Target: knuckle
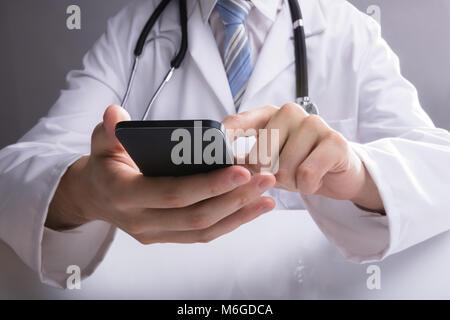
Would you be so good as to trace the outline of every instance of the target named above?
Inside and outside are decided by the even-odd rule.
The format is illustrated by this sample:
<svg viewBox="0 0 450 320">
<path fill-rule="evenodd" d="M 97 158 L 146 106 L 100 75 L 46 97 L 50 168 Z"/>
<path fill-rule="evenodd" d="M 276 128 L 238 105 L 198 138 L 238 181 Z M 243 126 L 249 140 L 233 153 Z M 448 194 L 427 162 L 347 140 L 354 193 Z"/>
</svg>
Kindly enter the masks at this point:
<svg viewBox="0 0 450 320">
<path fill-rule="evenodd" d="M 181 208 L 186 206 L 186 202 L 180 195 L 174 194 L 165 194 L 163 197 L 163 203 L 169 208 Z"/>
<path fill-rule="evenodd" d="M 140 244 L 144 245 L 148 245 L 150 244 L 147 240 L 146 238 L 138 236 L 134 236 L 134 237 Z"/>
<path fill-rule="evenodd" d="M 223 182 L 219 181 L 216 179 L 209 179 L 207 183 L 208 183 L 208 191 L 209 191 L 211 195 L 216 196 L 221 195 L 223 192 Z"/>
<path fill-rule="evenodd" d="M 302 166 L 298 168 L 297 173 L 297 178 L 300 180 L 306 181 L 307 180 L 311 177 L 313 173 L 312 174 L 312 169 L 308 167 Z"/>
<path fill-rule="evenodd" d="M 299 106 L 294 103 L 286 103 L 281 107 L 280 112 L 284 114 L 291 115 L 298 114 L 299 112 Z"/>
<path fill-rule="evenodd" d="M 333 130 L 330 130 L 326 135 L 325 139 L 329 141 L 333 144 L 339 147 L 346 147 L 347 145 L 346 141 L 345 140 L 340 133 L 337 132 Z"/>
<path fill-rule="evenodd" d="M 279 111 L 279 108 L 275 107 L 277 106 L 272 105 L 268 105 L 264 107 L 265 110 L 266 108 L 266 110 L 271 112 L 275 112 Z"/>
<path fill-rule="evenodd" d="M 234 124 L 234 127 L 239 128 L 239 124 L 242 122 L 243 114 L 233 114 L 226 118 L 225 122 Z"/>
<path fill-rule="evenodd" d="M 297 182 L 298 187 L 302 193 L 306 194 L 310 194 L 314 192 L 313 188 L 315 176 L 315 171 L 313 168 L 307 167 L 299 167 L 296 174 Z"/>
<path fill-rule="evenodd" d="M 301 166 L 298 170 L 298 175 L 297 173 L 298 178 L 305 181 L 309 181 L 313 178 L 315 174 L 315 170 L 313 168 L 306 166 Z"/>
<path fill-rule="evenodd" d="M 187 206 L 187 201 L 180 190 L 180 189 L 177 185 L 171 184 L 170 185 L 170 186 L 164 189 L 164 190 L 161 195 L 162 202 L 164 203 L 166 207 L 171 208 L 181 208 Z"/>
<path fill-rule="evenodd" d="M 187 227 L 193 230 L 200 230 L 205 229 L 211 226 L 211 222 L 207 214 L 206 214 L 202 211 L 198 211 L 193 213 L 189 216 L 187 223 Z"/>
<path fill-rule="evenodd" d="M 280 168 L 277 173 L 276 176 L 277 182 L 282 185 L 285 186 L 290 186 L 294 183 L 292 175 L 289 174 L 288 171 L 282 168 Z"/>
<path fill-rule="evenodd" d="M 132 217 L 128 217 L 124 223 L 124 227 L 128 233 L 132 234 L 133 235 L 137 235 L 143 233 L 144 230 L 142 224 L 140 224 L 137 220 Z"/>
<path fill-rule="evenodd" d="M 238 207 L 241 208 L 248 204 L 253 198 L 251 194 L 246 192 L 244 192 L 238 197 L 237 202 Z"/>
<path fill-rule="evenodd" d="M 154 244 L 159 242 L 155 239 L 155 238 L 147 236 L 134 236 L 134 237 L 140 244 L 145 245 L 149 245 Z"/>
<path fill-rule="evenodd" d="M 314 127 L 312 128 L 318 127 L 322 125 L 322 121 L 320 117 L 316 115 L 308 115 L 303 121 L 304 125 L 308 126 L 309 127 Z"/>
<path fill-rule="evenodd" d="M 200 232 L 198 236 L 197 242 L 200 243 L 208 243 L 212 242 L 215 238 L 215 236 L 210 232 Z"/>
</svg>

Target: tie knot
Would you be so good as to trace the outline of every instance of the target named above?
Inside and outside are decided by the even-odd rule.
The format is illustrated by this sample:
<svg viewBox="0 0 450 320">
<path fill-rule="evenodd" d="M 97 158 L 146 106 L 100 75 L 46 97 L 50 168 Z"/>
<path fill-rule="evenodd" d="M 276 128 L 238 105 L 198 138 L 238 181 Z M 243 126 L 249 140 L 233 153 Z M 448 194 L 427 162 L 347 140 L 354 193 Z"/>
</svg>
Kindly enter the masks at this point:
<svg viewBox="0 0 450 320">
<path fill-rule="evenodd" d="M 232 24 L 243 24 L 245 21 L 252 7 L 252 3 L 248 0 L 218 0 L 216 6 L 216 10 L 217 8 L 219 14 L 225 25 Z"/>
</svg>

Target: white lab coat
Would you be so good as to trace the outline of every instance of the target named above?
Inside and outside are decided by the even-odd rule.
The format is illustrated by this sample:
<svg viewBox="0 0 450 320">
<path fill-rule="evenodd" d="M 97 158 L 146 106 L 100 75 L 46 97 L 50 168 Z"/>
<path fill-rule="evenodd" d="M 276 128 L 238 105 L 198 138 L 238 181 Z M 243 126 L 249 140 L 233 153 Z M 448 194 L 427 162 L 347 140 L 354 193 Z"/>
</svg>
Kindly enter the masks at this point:
<svg viewBox="0 0 450 320">
<path fill-rule="evenodd" d="M 317 225 L 327 238 L 347 259 L 357 262 L 380 260 L 450 229 L 448 185 L 450 178 L 450 133 L 436 128 L 420 106 L 416 90 L 401 74 L 397 57 L 382 38 L 378 24 L 343 0 L 300 0 L 305 20 L 311 97 L 320 108 L 321 116 L 330 126 L 343 134 L 364 162 L 378 187 L 387 213 L 386 217 L 362 211 L 349 202 L 276 190 L 269 191 L 277 202 L 277 209 L 300 209 L 306 207 Z M 59 180 L 69 165 L 90 151 L 90 134 L 108 105 L 121 103 L 131 71 L 134 45 L 144 24 L 157 1 L 135 1 L 109 21 L 107 30 L 84 59 L 84 70 L 70 72 L 67 78 L 68 85 L 48 114 L 16 144 L 0 151 L 0 238 L 10 245 L 26 264 L 39 272 L 42 280 L 51 284 L 62 285 L 67 265 L 76 264 L 82 267 L 84 275 L 89 275 L 102 259 L 114 235 L 114 227 L 102 222 L 95 222 L 70 232 L 61 233 L 43 229 L 47 209 Z M 201 9 L 197 1 L 191 0 L 189 4 L 189 50 L 185 60 L 150 112 L 149 119 L 187 119 L 206 118 L 220 120 L 236 112 L 218 48 L 208 23 L 202 20 Z M 278 106 L 295 99 L 295 72 L 291 20 L 286 4 L 273 26 L 257 61 L 242 103 L 241 112 L 271 104 Z M 150 97 L 165 74 L 180 41 L 177 7 L 171 4 L 151 34 L 142 57 L 128 104 L 128 110 L 133 118 L 140 119 Z"/>
</svg>

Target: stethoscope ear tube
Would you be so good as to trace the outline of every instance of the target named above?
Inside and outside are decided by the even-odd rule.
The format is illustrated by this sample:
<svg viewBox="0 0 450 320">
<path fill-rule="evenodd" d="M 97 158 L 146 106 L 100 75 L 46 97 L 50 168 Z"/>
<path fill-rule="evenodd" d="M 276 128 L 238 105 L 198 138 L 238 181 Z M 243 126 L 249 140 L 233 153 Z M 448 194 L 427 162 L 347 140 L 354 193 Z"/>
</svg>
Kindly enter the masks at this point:
<svg viewBox="0 0 450 320">
<path fill-rule="evenodd" d="M 296 73 L 296 94 L 298 98 L 309 97 L 308 78 L 307 60 L 306 39 L 304 28 L 302 13 L 299 5 L 298 0 L 289 0 L 290 11 L 292 18 L 295 47 Z"/>
<path fill-rule="evenodd" d="M 180 22 L 182 34 L 182 38 L 181 43 L 180 50 L 171 62 L 171 67 L 177 69 L 181 64 L 186 54 L 188 47 L 188 36 L 187 19 L 188 21 L 187 13 L 187 9 L 186 0 L 178 0 L 179 4 L 180 18 Z M 134 51 L 134 56 L 139 57 L 142 53 L 147 39 L 149 34 L 171 0 L 163 0 L 157 7 L 147 22 L 139 37 Z"/>
<path fill-rule="evenodd" d="M 159 4 L 147 22 L 142 31 L 139 37 L 134 51 L 134 56 L 139 57 L 142 53 L 147 39 L 149 34 L 153 28 L 155 24 L 171 0 L 164 0 L 159 3 Z"/>
<path fill-rule="evenodd" d="M 188 49 L 188 20 L 187 11 L 186 0 L 179 0 L 180 21 L 182 36 L 181 44 L 180 49 L 178 53 L 172 61 L 171 63 L 171 67 L 175 69 L 179 68 L 179 67 L 184 60 L 184 58 Z"/>
<path fill-rule="evenodd" d="M 132 68 L 132 71 L 129 78 L 126 90 L 126 92 L 123 99 L 121 103 L 121 106 L 126 109 L 126 106 L 131 92 L 131 88 L 132 88 L 136 73 L 139 63 L 139 57 L 137 56 L 135 56 Z"/>
<path fill-rule="evenodd" d="M 318 114 L 318 109 L 310 100 L 309 96 L 307 59 L 306 38 L 304 29 L 302 13 L 299 5 L 298 0 L 288 0 L 291 12 L 293 27 L 296 67 L 296 102 L 304 108 L 309 113 L 314 114 Z M 153 104 L 164 87 L 171 78 L 175 70 L 180 67 L 184 59 L 188 49 L 188 18 L 186 0 L 177 0 L 179 5 L 180 21 L 182 36 L 180 48 L 176 56 L 172 59 L 170 69 L 150 101 L 144 114 L 143 120 L 145 120 Z M 162 0 L 157 7 L 145 25 L 138 39 L 134 52 L 135 59 L 125 95 L 122 104 L 124 108 L 128 99 L 139 62 L 139 58 L 143 51 L 149 34 L 171 0 Z"/>
<path fill-rule="evenodd" d="M 181 46 L 177 54 L 173 59 L 169 70 L 155 93 L 151 98 L 149 103 L 142 118 L 142 121 L 146 119 L 151 108 L 164 87 L 171 78 L 175 69 L 179 68 L 183 61 L 187 52 L 188 46 L 188 20 L 186 0 L 178 0 L 179 4 L 180 18 L 180 22 L 182 34 Z M 122 103 L 122 107 L 126 108 L 126 104 L 128 100 L 139 62 L 139 58 L 142 53 L 149 34 L 157 21 L 171 0 L 162 0 L 147 22 L 138 39 L 134 52 L 135 57 L 130 78 L 128 83 L 126 92 Z"/>
</svg>

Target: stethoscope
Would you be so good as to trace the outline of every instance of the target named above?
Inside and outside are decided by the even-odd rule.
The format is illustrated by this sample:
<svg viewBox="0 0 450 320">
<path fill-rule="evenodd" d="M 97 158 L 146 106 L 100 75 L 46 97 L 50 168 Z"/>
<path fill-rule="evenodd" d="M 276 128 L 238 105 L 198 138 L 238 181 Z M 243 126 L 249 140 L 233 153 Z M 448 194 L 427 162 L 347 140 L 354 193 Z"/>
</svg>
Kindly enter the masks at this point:
<svg viewBox="0 0 450 320">
<path fill-rule="evenodd" d="M 296 73 L 296 103 L 301 106 L 304 110 L 310 114 L 318 114 L 318 108 L 310 99 L 309 95 L 307 62 L 306 41 L 302 13 L 299 5 L 298 0 L 288 0 L 292 18 L 293 26 L 295 49 Z M 188 47 L 188 29 L 187 24 L 188 20 L 187 13 L 186 0 L 177 0 L 179 4 L 180 21 L 182 36 L 180 48 L 178 52 L 171 62 L 169 70 L 148 103 L 146 110 L 141 120 L 147 119 L 150 110 L 166 85 L 171 79 L 174 73 L 181 65 L 184 60 Z M 140 57 L 144 49 L 149 34 L 157 21 L 171 0 L 162 0 L 157 7 L 145 25 L 138 39 L 134 52 L 134 60 L 130 77 L 127 86 L 126 92 L 122 101 L 122 105 L 125 109 L 128 101 L 138 67 Z"/>
</svg>

